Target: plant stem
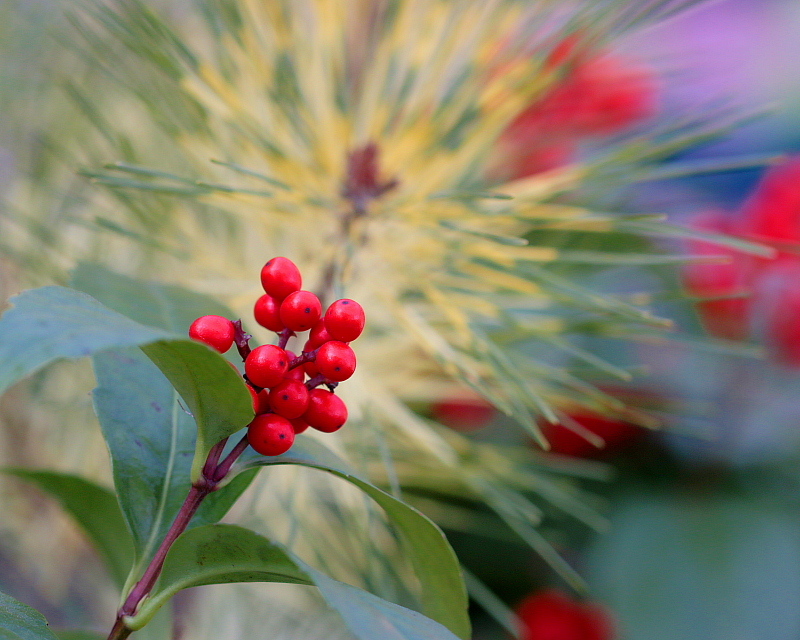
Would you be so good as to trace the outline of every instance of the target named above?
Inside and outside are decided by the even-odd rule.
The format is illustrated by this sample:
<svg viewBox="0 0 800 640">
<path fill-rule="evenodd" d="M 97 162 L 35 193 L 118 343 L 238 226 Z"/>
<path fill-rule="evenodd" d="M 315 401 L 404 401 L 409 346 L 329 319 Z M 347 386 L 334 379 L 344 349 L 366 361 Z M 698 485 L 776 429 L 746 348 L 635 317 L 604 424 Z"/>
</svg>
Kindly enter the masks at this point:
<svg viewBox="0 0 800 640">
<path fill-rule="evenodd" d="M 249 444 L 247 435 L 246 433 L 224 460 L 218 465 L 212 476 L 212 481 L 216 484 L 226 477 L 232 466 L 237 459 L 242 454 Z"/>
<path fill-rule="evenodd" d="M 212 448 L 205 463 L 201 477 L 191 488 L 175 519 L 139 581 L 135 585 L 120 608 L 114 625 L 111 630 L 107 640 L 125 640 L 133 631 L 125 625 L 124 618 L 135 614 L 141 603 L 150 593 L 160 574 L 167 555 L 173 543 L 186 529 L 205 498 L 211 493 L 217 490 L 221 481 L 227 476 L 234 463 L 249 444 L 246 434 L 221 463 L 218 462 L 228 438 L 223 439 Z"/>
</svg>

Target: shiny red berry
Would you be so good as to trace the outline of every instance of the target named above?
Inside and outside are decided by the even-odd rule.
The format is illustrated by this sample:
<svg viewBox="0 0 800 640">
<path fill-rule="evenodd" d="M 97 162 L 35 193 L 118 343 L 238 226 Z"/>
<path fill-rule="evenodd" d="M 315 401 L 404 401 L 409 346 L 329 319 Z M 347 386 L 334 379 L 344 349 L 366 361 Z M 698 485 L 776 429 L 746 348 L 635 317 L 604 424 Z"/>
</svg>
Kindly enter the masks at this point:
<svg viewBox="0 0 800 640">
<path fill-rule="evenodd" d="M 327 331 L 324 321 L 320 319 L 310 331 L 308 339 L 304 348 L 305 351 L 313 351 L 325 343 L 334 339 Z"/>
<path fill-rule="evenodd" d="M 294 331 L 306 331 L 312 328 L 319 320 L 321 316 L 321 303 L 316 295 L 307 291 L 295 291 L 287 296 L 280 305 L 280 318 L 284 326 Z"/>
<path fill-rule="evenodd" d="M 337 341 L 332 341 L 324 344 L 319 348 L 315 362 L 317 369 L 329 380 L 338 382 L 346 380 L 352 376 L 356 368 L 356 358 L 354 352 L 347 344 Z"/>
<path fill-rule="evenodd" d="M 293 380 L 285 380 L 271 389 L 269 396 L 271 411 L 288 419 L 293 419 L 298 418 L 304 414 L 308 406 L 309 396 L 309 392 L 304 383 Z"/>
<path fill-rule="evenodd" d="M 265 388 L 258 392 L 257 397 L 257 404 L 254 405 L 256 415 L 270 412 L 269 393 L 269 389 Z"/>
<path fill-rule="evenodd" d="M 226 352 L 232 346 L 235 333 L 234 324 L 226 318 L 215 315 L 206 315 L 195 320 L 191 325 L 189 329 L 189 335 L 192 339 L 203 343 L 222 353 Z"/>
<path fill-rule="evenodd" d="M 302 364 L 292 369 L 289 369 L 285 375 L 285 379 L 294 380 L 302 383 L 305 379 L 305 372 Z M 287 358 L 288 356 L 289 363 L 297 357 L 292 351 L 286 350 Z"/>
<path fill-rule="evenodd" d="M 247 388 L 251 396 L 254 413 L 256 414 L 260 413 L 259 408 L 260 401 L 259 399 L 259 395 L 248 383 Z"/>
<path fill-rule="evenodd" d="M 365 314 L 360 304 L 351 299 L 340 299 L 330 305 L 324 317 L 325 326 L 331 339 L 343 342 L 349 342 L 359 338 L 365 326 Z"/>
<path fill-rule="evenodd" d="M 282 300 L 291 293 L 300 289 L 302 284 L 302 278 L 299 270 L 295 264 L 287 258 L 283 257 L 275 257 L 268 261 L 261 270 L 261 279 L 262 285 L 266 293 L 278 300 Z"/>
<path fill-rule="evenodd" d="M 346 422 L 348 415 L 345 403 L 337 396 L 331 392 L 323 389 L 315 389 L 310 392 L 308 408 L 301 418 L 317 430 L 328 433 L 336 431 Z"/>
<path fill-rule="evenodd" d="M 309 428 L 309 424 L 305 420 L 301 418 L 291 419 L 290 422 L 294 430 L 295 434 L 301 434 Z"/>
<path fill-rule="evenodd" d="M 266 388 L 275 386 L 283 380 L 288 368 L 288 357 L 284 350 L 274 345 L 263 345 L 252 350 L 245 360 L 245 371 L 248 378 L 255 385 Z"/>
<path fill-rule="evenodd" d="M 285 328 L 280 319 L 279 310 L 282 302 L 266 294 L 258 298 L 254 306 L 254 316 L 257 323 L 271 331 L 280 332 Z"/>
<path fill-rule="evenodd" d="M 286 418 L 273 414 L 264 414 L 255 417 L 248 427 L 248 441 L 255 451 L 265 456 L 275 456 L 283 454 L 290 449 L 294 441 L 295 435 L 293 426 Z"/>
</svg>

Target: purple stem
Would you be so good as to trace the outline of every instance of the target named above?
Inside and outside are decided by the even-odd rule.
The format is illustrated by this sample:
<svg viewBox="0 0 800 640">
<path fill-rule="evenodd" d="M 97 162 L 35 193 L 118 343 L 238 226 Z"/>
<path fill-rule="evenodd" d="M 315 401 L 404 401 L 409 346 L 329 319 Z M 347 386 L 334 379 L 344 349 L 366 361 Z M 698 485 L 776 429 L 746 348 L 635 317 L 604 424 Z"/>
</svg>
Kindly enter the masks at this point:
<svg viewBox="0 0 800 640">
<path fill-rule="evenodd" d="M 285 349 L 288 342 L 290 338 L 296 335 L 295 332 L 290 329 L 286 328 L 279 334 L 279 341 L 278 345 L 281 349 Z"/>
<path fill-rule="evenodd" d="M 251 351 L 249 344 L 249 339 L 253 338 L 243 330 L 241 320 L 237 320 L 233 322 L 235 331 L 234 342 L 243 361 L 245 360 Z"/>
<path fill-rule="evenodd" d="M 218 465 L 212 477 L 212 481 L 217 483 L 226 477 L 232 466 L 239 457 L 246 449 L 249 445 L 247 434 L 245 434 L 224 460 Z"/>
<path fill-rule="evenodd" d="M 249 445 L 246 434 L 220 464 L 218 462 L 227 441 L 227 437 L 215 445 L 209 453 L 200 480 L 192 486 L 175 519 L 139 581 L 135 585 L 121 607 L 107 640 L 123 640 L 129 636 L 132 631 L 125 625 L 124 618 L 135 614 L 144 598 L 150 593 L 160 574 L 167 554 L 175 540 L 185 531 L 204 499 L 211 493 L 219 488 L 219 483 L 226 477 L 234 463 Z"/>
<path fill-rule="evenodd" d="M 290 370 L 302 365 L 306 363 L 315 361 L 317 355 L 318 349 L 308 352 L 304 352 L 299 356 L 294 359 L 289 363 L 288 368 Z"/>
</svg>

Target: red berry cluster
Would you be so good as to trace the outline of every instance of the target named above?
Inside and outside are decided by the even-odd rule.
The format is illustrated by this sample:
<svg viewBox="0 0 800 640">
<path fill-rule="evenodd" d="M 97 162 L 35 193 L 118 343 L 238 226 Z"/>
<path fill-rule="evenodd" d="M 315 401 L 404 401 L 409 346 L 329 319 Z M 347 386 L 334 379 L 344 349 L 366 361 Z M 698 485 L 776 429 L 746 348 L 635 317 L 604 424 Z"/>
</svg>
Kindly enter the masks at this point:
<svg viewBox="0 0 800 640">
<path fill-rule="evenodd" d="M 351 377 L 356 367 L 356 357 L 348 343 L 359 337 L 365 325 L 365 315 L 361 305 L 350 299 L 337 300 L 330 305 L 323 316 L 321 302 L 315 294 L 301 289 L 302 277 L 296 265 L 286 257 L 275 257 L 265 264 L 261 272 L 261 280 L 265 293 L 255 302 L 254 317 L 259 324 L 279 335 L 279 345 L 263 345 L 251 350 L 248 344 L 249 336 L 242 331 L 240 322 L 213 315 L 199 317 L 190 327 L 189 336 L 223 353 L 235 343 L 244 361 L 245 379 L 252 396 L 255 417 L 248 427 L 248 442 L 260 454 L 273 456 L 283 454 L 293 445 L 295 434 L 304 432 L 309 426 L 326 433 L 334 432 L 344 424 L 348 416 L 346 405 L 334 392 L 337 384 Z M 299 357 L 285 348 L 290 338 L 310 329 L 310 334 Z"/>
</svg>

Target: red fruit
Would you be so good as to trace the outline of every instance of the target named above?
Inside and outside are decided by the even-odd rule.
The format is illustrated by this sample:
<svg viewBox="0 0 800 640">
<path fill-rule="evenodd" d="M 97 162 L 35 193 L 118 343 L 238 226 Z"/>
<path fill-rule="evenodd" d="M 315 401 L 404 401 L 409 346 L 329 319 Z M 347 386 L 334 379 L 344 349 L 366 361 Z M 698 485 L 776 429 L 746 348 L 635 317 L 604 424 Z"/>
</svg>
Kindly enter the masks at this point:
<svg viewBox="0 0 800 640">
<path fill-rule="evenodd" d="M 612 622 L 607 612 L 596 605 L 576 602 L 557 590 L 549 589 L 530 595 L 517 606 L 517 613 L 522 624 L 521 635 L 522 640 L 612 640 L 615 635 Z"/>
<path fill-rule="evenodd" d="M 281 321 L 285 326 L 293 331 L 306 331 L 312 328 L 320 319 L 322 310 L 320 301 L 316 295 L 307 291 L 295 291 L 287 296 L 281 304 L 279 313 Z"/>
<path fill-rule="evenodd" d="M 258 298 L 254 306 L 254 316 L 257 323 L 270 330 L 276 332 L 281 332 L 285 328 L 280 319 L 279 312 L 281 301 L 266 294 Z"/>
<path fill-rule="evenodd" d="M 263 389 L 256 394 L 258 399 L 255 407 L 255 411 L 256 415 L 270 412 L 269 393 L 269 389 Z"/>
<path fill-rule="evenodd" d="M 309 399 L 309 392 L 304 383 L 298 381 L 285 379 L 285 380 L 272 389 L 269 394 L 269 400 L 270 406 L 273 412 L 288 419 L 295 419 L 300 417 L 307 410 Z"/>
<path fill-rule="evenodd" d="M 316 357 L 315 364 L 320 373 L 324 375 L 329 380 L 338 382 L 346 380 L 352 376 L 356 368 L 356 358 L 354 352 L 347 344 L 337 341 L 331 341 L 324 344 L 320 347 Z"/>
<path fill-rule="evenodd" d="M 497 413 L 493 406 L 478 396 L 460 398 L 446 399 L 436 403 L 432 407 L 433 417 L 439 422 L 457 431 L 470 431 L 478 429 L 488 424 Z"/>
<path fill-rule="evenodd" d="M 275 456 L 283 454 L 290 449 L 294 441 L 295 433 L 291 423 L 286 418 L 273 414 L 263 414 L 256 417 L 250 424 L 248 428 L 248 441 L 255 451 L 265 456 Z"/>
<path fill-rule="evenodd" d="M 189 329 L 189 335 L 192 339 L 203 343 L 213 348 L 219 352 L 223 353 L 230 349 L 233 343 L 235 332 L 234 326 L 232 322 L 226 318 L 215 315 L 206 315 L 195 320 L 191 325 Z"/>
<path fill-rule="evenodd" d="M 695 303 L 705 329 L 712 335 L 732 340 L 742 340 L 748 338 L 752 301 L 747 294 L 751 291 L 756 260 L 744 254 L 711 242 L 694 240 L 690 244 L 691 253 L 704 257 L 718 256 L 728 258 L 728 262 L 698 262 L 687 264 L 682 273 L 684 284 L 690 294 L 698 298 L 708 298 Z M 711 211 L 702 213 L 692 220 L 692 226 L 701 230 L 719 233 L 736 233 L 729 214 L 723 212 Z"/>
<path fill-rule="evenodd" d="M 350 342 L 358 338 L 362 332 L 365 324 L 365 314 L 360 304 L 350 299 L 340 299 L 329 306 L 324 318 L 325 328 L 332 339 L 344 342 Z"/>
<path fill-rule="evenodd" d="M 762 178 L 754 192 L 748 199 L 743 208 L 743 230 L 745 235 L 755 236 L 760 240 L 778 240 L 785 243 L 800 243 L 800 156 L 794 156 L 769 169 Z M 797 254 L 791 254 L 795 259 Z"/>
<path fill-rule="evenodd" d="M 245 372 L 249 380 L 257 386 L 267 388 L 275 386 L 283 380 L 288 368 L 288 357 L 284 350 L 274 345 L 263 345 L 252 350 L 245 360 Z"/>
<path fill-rule="evenodd" d="M 583 458 L 598 458 L 617 452 L 627 445 L 640 439 L 644 433 L 643 428 L 617 418 L 609 417 L 587 411 L 580 413 L 576 413 L 566 416 L 565 420 L 569 424 L 546 424 L 541 427 L 542 431 L 550 446 L 549 452 L 562 455 Z M 604 441 L 601 448 L 590 442 L 581 434 L 581 430 L 586 430 L 590 438 L 592 433 Z"/>
<path fill-rule="evenodd" d="M 288 370 L 284 379 L 295 380 L 302 383 L 305 379 L 305 373 L 304 369 L 302 365 Z M 286 353 L 290 364 L 297 356 L 293 352 L 286 350 Z"/>
<path fill-rule="evenodd" d="M 294 430 L 295 434 L 301 434 L 309 428 L 309 424 L 305 420 L 301 418 L 291 419 L 290 422 Z"/>
<path fill-rule="evenodd" d="M 247 388 L 251 396 L 254 413 L 257 414 L 259 413 L 259 395 L 248 383 Z"/>
<path fill-rule="evenodd" d="M 315 389 L 310 392 L 308 408 L 301 418 L 317 430 L 328 433 L 336 431 L 346 422 L 348 414 L 345 403 L 337 396 L 331 392 L 323 389 Z"/>
<path fill-rule="evenodd" d="M 309 337 L 304 348 L 304 351 L 313 351 L 325 343 L 334 339 L 327 330 L 324 320 L 321 320 L 316 323 L 309 333 Z"/>
<path fill-rule="evenodd" d="M 284 300 L 290 293 L 300 290 L 302 283 L 302 278 L 299 270 L 295 264 L 290 260 L 284 257 L 275 257 L 268 261 L 261 270 L 261 280 L 263 288 L 267 294 L 279 300 Z"/>
</svg>

